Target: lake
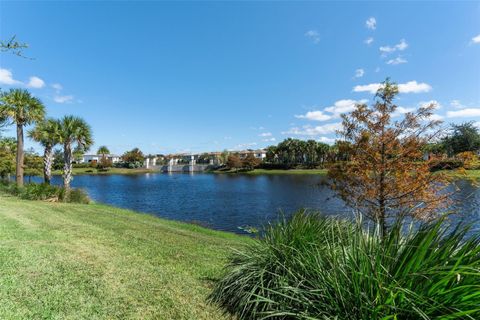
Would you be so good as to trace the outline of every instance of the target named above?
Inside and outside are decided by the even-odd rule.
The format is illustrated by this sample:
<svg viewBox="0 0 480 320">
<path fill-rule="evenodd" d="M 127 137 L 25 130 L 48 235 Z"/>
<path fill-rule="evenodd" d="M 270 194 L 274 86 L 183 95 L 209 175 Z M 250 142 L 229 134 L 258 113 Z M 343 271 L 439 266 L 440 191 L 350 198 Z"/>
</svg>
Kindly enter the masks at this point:
<svg viewBox="0 0 480 320">
<path fill-rule="evenodd" d="M 74 177 L 72 186 L 86 190 L 91 198 L 95 201 L 133 210 L 149 213 L 165 218 L 196 223 L 214 229 L 242 233 L 244 227 L 258 227 L 277 218 L 280 212 L 288 215 L 300 208 L 316 209 L 327 215 L 341 215 L 353 217 L 352 210 L 346 207 L 333 193 L 328 187 L 321 185 L 322 177 L 314 175 L 261 175 L 257 176 L 216 174 L 155 174 L 150 173 L 134 175 L 79 175 Z M 453 209 L 460 213 L 464 221 L 475 223 L 475 229 L 480 230 L 480 188 L 469 181 L 458 181 L 460 191 L 454 195 L 455 205 Z M 56 175 L 53 179 L 53 184 L 61 184 L 61 177 Z"/>
</svg>

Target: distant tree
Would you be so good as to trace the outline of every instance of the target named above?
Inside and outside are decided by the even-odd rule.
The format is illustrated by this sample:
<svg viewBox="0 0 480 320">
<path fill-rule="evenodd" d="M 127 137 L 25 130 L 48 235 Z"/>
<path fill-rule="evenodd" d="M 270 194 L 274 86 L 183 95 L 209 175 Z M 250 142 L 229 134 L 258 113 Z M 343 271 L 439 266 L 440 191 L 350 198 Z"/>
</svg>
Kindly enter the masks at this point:
<svg viewBox="0 0 480 320">
<path fill-rule="evenodd" d="M 34 128 L 28 132 L 28 137 L 39 143 L 44 147 L 44 152 L 43 161 L 44 165 L 43 168 L 44 182 L 49 185 L 51 180 L 52 175 L 53 157 L 53 149 L 60 141 L 60 124 L 58 120 L 52 119 L 48 119 L 48 120 L 40 122 Z"/>
<path fill-rule="evenodd" d="M 480 148 L 480 136 L 479 129 L 475 126 L 473 122 L 467 122 L 458 125 L 452 124 L 451 127 L 451 134 L 444 138 L 443 143 L 447 152 L 452 156 L 459 153 L 471 151 L 472 152 L 477 152 Z"/>
<path fill-rule="evenodd" d="M 7 119 L 16 124 L 17 138 L 16 171 L 16 180 L 18 186 L 23 186 L 24 144 L 24 126 L 43 121 L 45 114 L 45 108 L 41 101 L 37 98 L 32 96 L 27 90 L 21 89 L 12 89 L 7 92 L 2 93 L 0 97 L 0 118 Z"/>
<path fill-rule="evenodd" d="M 304 163 L 310 168 L 317 166 L 318 162 L 317 146 L 317 142 L 314 140 L 309 140 L 305 142 L 304 147 L 305 148 Z"/>
<path fill-rule="evenodd" d="M 320 142 L 317 142 L 316 150 L 318 162 L 323 168 L 327 160 L 328 154 L 330 147 L 328 144 Z"/>
<path fill-rule="evenodd" d="M 76 145 L 72 152 L 73 160 L 74 161 L 77 163 L 79 163 L 83 161 L 83 157 L 85 153 L 87 150 L 84 149 L 82 145 Z"/>
<path fill-rule="evenodd" d="M 381 235 L 385 236 L 388 230 L 389 221 L 402 219 L 406 216 L 424 220 L 434 217 L 438 209 L 447 204 L 446 199 L 448 195 L 439 191 L 446 186 L 445 176 L 441 174 L 431 174 L 429 162 L 421 161 L 423 147 L 437 136 L 439 132 L 434 130 L 440 122 L 430 120 L 435 105 L 430 105 L 419 109 L 413 113 L 407 113 L 402 121 L 392 122 L 391 117 L 397 108 L 393 101 L 398 92 L 398 86 L 387 79 L 377 92 L 374 105 L 370 108 L 364 104 L 358 104 L 353 112 L 342 116 L 343 129 L 339 132 L 347 143 L 342 146 L 349 159 L 329 168 L 330 185 L 347 204 L 359 210 L 364 215 L 377 223 Z"/>
<path fill-rule="evenodd" d="M 29 151 L 25 153 L 25 162 L 24 164 L 25 168 L 24 172 L 24 176 L 29 178 L 29 182 L 31 181 L 31 177 L 36 176 L 41 176 L 42 174 L 42 170 L 44 166 L 44 162 L 42 157 L 37 154 L 33 151 Z"/>
<path fill-rule="evenodd" d="M 61 149 L 55 149 L 53 152 L 53 161 L 52 168 L 55 170 L 60 170 L 64 167 L 63 150 Z"/>
<path fill-rule="evenodd" d="M 268 146 L 266 149 L 266 156 L 265 158 L 266 162 L 271 163 L 276 163 L 278 160 L 277 150 L 277 146 Z"/>
<path fill-rule="evenodd" d="M 14 156 L 16 153 L 17 143 L 15 138 L 11 137 L 3 137 L 5 138 L 0 138 L 0 150 L 2 150 L 13 154 Z"/>
<path fill-rule="evenodd" d="M 100 155 L 104 156 L 103 157 L 108 154 L 110 154 L 110 151 L 107 146 L 100 146 L 98 150 L 97 149 L 97 154 Z"/>
<path fill-rule="evenodd" d="M 0 178 L 4 181 L 9 181 L 11 176 L 15 171 L 15 164 L 16 144 L 16 140 L 13 138 L 0 138 Z"/>
<path fill-rule="evenodd" d="M 238 155 L 233 154 L 228 156 L 227 162 L 226 164 L 228 168 L 237 170 L 240 168 L 242 168 L 242 162 Z"/>
<path fill-rule="evenodd" d="M 122 155 L 122 158 L 123 162 L 128 166 L 126 167 L 134 168 L 142 166 L 145 157 L 141 150 L 139 148 L 135 148 L 131 150 L 126 152 Z"/>
<path fill-rule="evenodd" d="M 220 156 L 220 160 L 221 164 L 226 164 L 228 160 L 228 158 L 230 154 L 230 152 L 229 151 L 225 149 L 221 154 Z"/>
<path fill-rule="evenodd" d="M 108 168 L 112 167 L 113 164 L 112 161 L 105 156 L 102 156 L 96 166 L 98 170 L 103 171 L 107 171 L 108 169 Z"/>
<path fill-rule="evenodd" d="M 63 145 L 64 157 L 64 163 L 63 182 L 65 189 L 70 190 L 70 183 L 72 179 L 72 170 L 73 152 L 72 145 L 80 146 L 83 150 L 87 150 L 93 143 L 92 132 L 90 126 L 81 118 L 74 116 L 65 116 L 60 121 L 60 141 Z"/>
<path fill-rule="evenodd" d="M 97 154 L 102 155 L 102 156 L 100 160 L 97 164 L 97 169 L 102 170 L 106 170 L 110 167 L 112 166 L 112 161 L 108 159 L 107 159 L 106 155 L 110 154 L 110 152 L 107 146 L 100 146 L 98 150 L 97 149 Z"/>
<path fill-rule="evenodd" d="M 256 158 L 252 153 L 250 153 L 240 162 L 242 163 L 242 167 L 246 168 L 248 170 L 252 170 L 258 166 L 261 162 L 261 160 Z"/>
<path fill-rule="evenodd" d="M 442 142 L 433 142 L 425 145 L 425 146 L 423 149 L 424 152 L 438 156 L 444 154 L 446 151 L 445 144 Z"/>
</svg>

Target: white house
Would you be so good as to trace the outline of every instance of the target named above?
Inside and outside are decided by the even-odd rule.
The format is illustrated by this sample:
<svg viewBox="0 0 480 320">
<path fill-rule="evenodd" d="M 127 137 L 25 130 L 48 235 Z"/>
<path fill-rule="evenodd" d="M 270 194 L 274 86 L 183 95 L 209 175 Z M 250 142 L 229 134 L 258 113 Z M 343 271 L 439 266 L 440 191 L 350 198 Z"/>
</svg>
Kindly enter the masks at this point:
<svg viewBox="0 0 480 320">
<path fill-rule="evenodd" d="M 79 163 L 83 163 L 98 162 L 102 159 L 102 155 L 96 154 L 86 154 L 77 162 Z M 117 155 L 111 154 L 105 154 L 105 157 L 113 163 L 116 163 L 121 161 L 121 157 Z"/>
</svg>

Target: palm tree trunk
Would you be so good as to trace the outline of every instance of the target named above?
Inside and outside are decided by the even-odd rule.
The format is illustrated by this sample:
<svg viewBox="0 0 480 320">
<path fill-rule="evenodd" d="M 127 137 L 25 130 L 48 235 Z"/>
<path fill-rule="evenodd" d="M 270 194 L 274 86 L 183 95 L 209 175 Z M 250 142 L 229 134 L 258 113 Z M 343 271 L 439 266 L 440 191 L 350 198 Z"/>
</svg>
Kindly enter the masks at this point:
<svg viewBox="0 0 480 320">
<path fill-rule="evenodd" d="M 65 143 L 64 146 L 64 172 L 63 177 L 64 187 L 67 191 L 70 190 L 70 183 L 72 179 L 72 152 L 70 143 Z"/>
<path fill-rule="evenodd" d="M 44 181 L 46 184 L 50 184 L 51 182 L 52 171 L 53 157 L 52 147 L 50 146 L 46 146 L 44 152 Z"/>
<path fill-rule="evenodd" d="M 16 162 L 16 180 L 17 186 L 23 186 L 24 182 L 23 175 L 24 153 L 24 140 L 23 125 L 19 124 L 17 124 L 17 141 Z"/>
</svg>

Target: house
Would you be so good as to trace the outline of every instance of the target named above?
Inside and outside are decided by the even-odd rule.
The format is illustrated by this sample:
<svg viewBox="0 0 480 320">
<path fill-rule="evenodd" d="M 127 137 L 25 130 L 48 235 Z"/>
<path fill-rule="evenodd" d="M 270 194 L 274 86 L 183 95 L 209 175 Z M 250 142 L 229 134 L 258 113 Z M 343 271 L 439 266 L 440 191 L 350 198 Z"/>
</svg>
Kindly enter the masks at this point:
<svg viewBox="0 0 480 320">
<path fill-rule="evenodd" d="M 76 162 L 79 163 L 85 163 L 98 162 L 102 159 L 103 155 L 99 154 L 86 154 L 82 156 L 83 157 Z M 121 157 L 117 155 L 111 154 L 105 154 L 105 157 L 110 161 L 113 163 L 116 163 L 121 161 Z"/>
<path fill-rule="evenodd" d="M 258 149 L 260 150 L 251 150 L 239 151 L 238 154 L 241 159 L 242 159 L 246 158 L 249 154 L 253 154 L 254 157 L 258 159 L 263 160 L 266 158 L 266 150 L 262 149 Z"/>
</svg>

